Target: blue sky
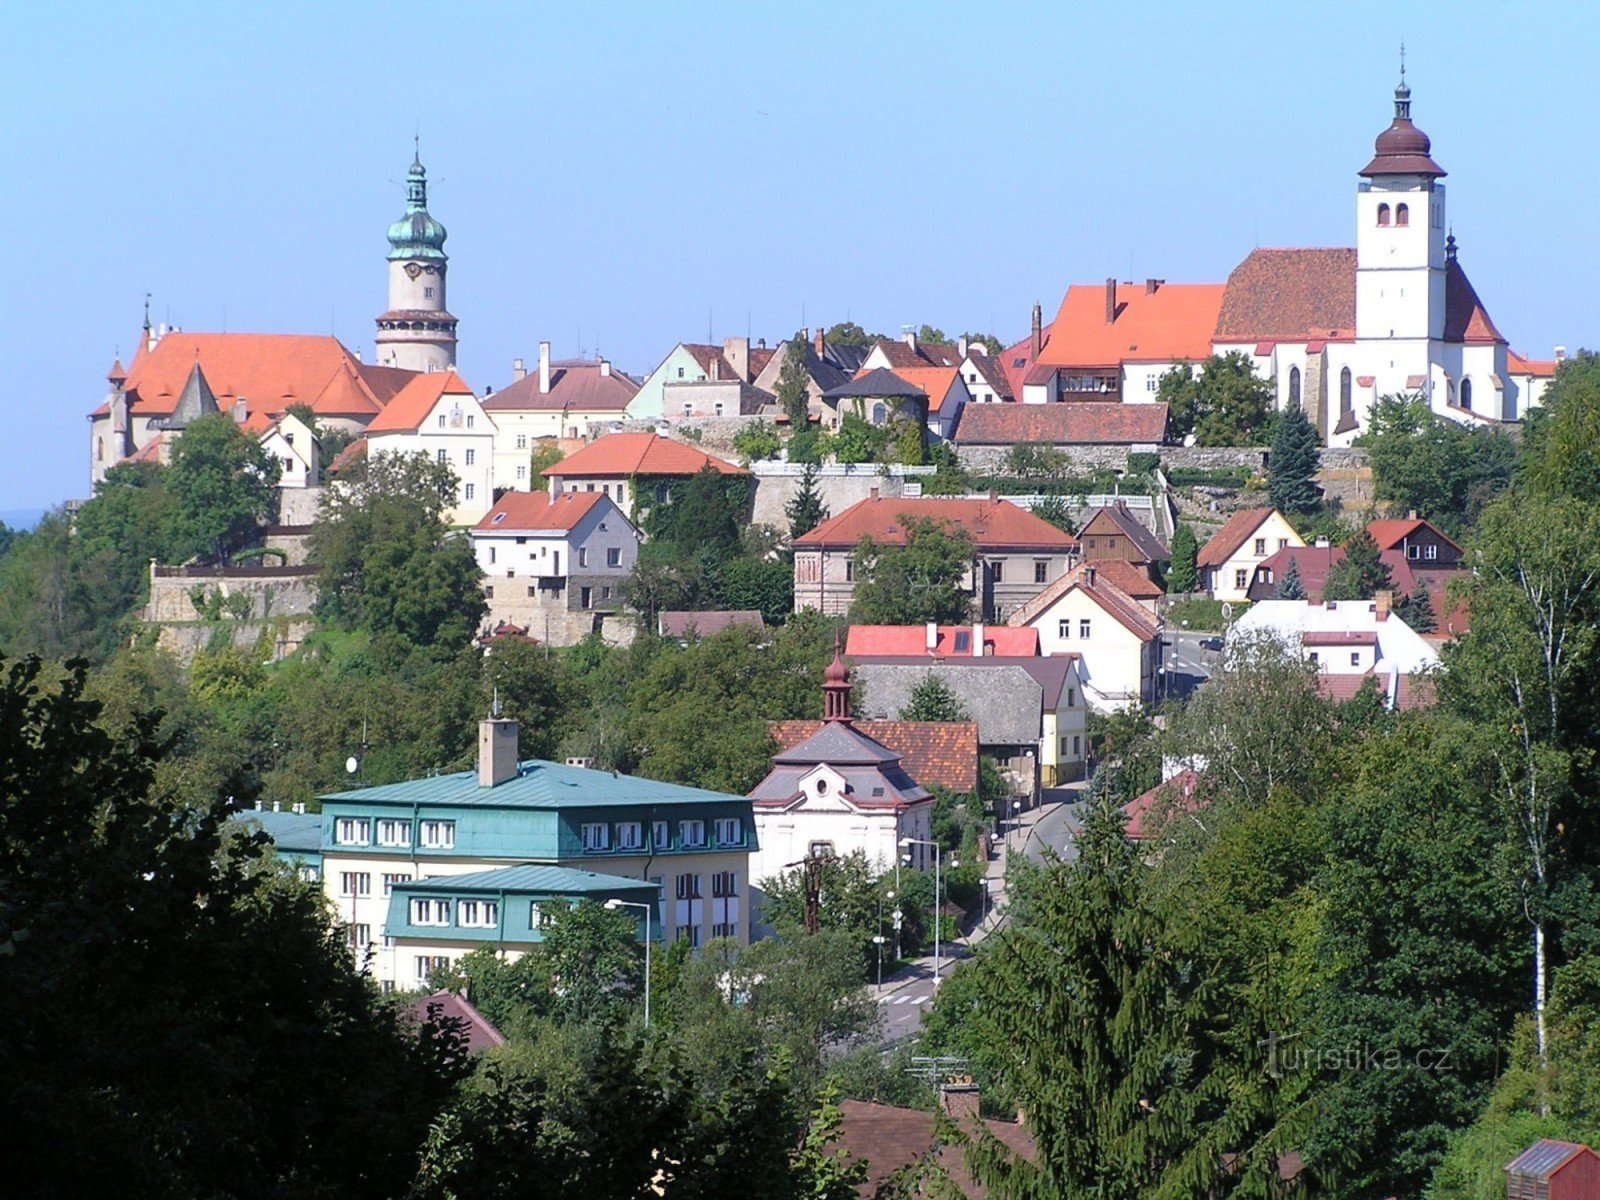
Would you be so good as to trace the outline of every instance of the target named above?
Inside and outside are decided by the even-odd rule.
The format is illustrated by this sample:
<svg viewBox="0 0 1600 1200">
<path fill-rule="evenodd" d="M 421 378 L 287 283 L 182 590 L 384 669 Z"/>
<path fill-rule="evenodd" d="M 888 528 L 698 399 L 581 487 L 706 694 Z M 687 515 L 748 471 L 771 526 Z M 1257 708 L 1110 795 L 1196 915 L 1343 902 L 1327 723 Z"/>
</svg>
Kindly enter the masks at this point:
<svg viewBox="0 0 1600 1200">
<path fill-rule="evenodd" d="M 49 5 L 13 9 L 0 50 L 13 116 L 0 126 L 0 199 L 7 217 L 10 302 L 0 341 L 0 509 L 42 506 L 87 493 L 87 412 L 100 401 L 113 354 L 131 354 L 147 290 L 156 316 L 188 329 L 334 333 L 371 358 L 372 318 L 384 308 L 384 229 L 400 213 L 413 133 L 420 130 L 434 213 L 450 230 L 450 303 L 461 324 L 460 371 L 476 389 L 508 383 L 512 357 L 599 350 L 629 371 L 648 371 L 676 341 L 750 333 L 778 340 L 800 325 L 850 319 L 890 333 L 911 322 L 1023 336 L 1032 302 L 1053 310 L 1067 284 L 1117 277 L 1219 282 L 1253 245 L 1352 245 L 1355 175 L 1390 116 L 1398 43 L 1407 42 L 1415 116 L 1448 172 L 1448 205 L 1464 264 L 1501 330 L 1526 354 L 1599 343 L 1600 214 L 1599 25 L 1591 5 L 847 5 L 807 4 Z"/>
</svg>

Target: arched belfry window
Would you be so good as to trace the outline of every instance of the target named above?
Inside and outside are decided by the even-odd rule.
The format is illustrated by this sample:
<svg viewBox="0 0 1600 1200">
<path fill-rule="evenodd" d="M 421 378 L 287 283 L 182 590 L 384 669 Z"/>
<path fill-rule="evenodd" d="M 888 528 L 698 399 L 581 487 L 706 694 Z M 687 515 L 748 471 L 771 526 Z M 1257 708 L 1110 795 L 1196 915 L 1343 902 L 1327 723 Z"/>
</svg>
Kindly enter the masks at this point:
<svg viewBox="0 0 1600 1200">
<path fill-rule="evenodd" d="M 1341 370 L 1340 377 L 1340 405 L 1342 414 L 1349 414 L 1353 411 L 1352 374 L 1350 368 L 1346 367 Z"/>
<path fill-rule="evenodd" d="M 1409 226 L 1409 210 L 1408 205 L 1404 203 L 1399 203 L 1395 209 L 1395 226 Z"/>
<path fill-rule="evenodd" d="M 1377 213 L 1377 224 L 1380 226 L 1389 226 L 1391 223 L 1390 206 L 1386 203 L 1382 203 L 1378 206 Z"/>
<path fill-rule="evenodd" d="M 1288 389 L 1288 401 L 1291 406 L 1301 404 L 1301 373 L 1299 367 L 1291 367 L 1289 374 Z"/>
<path fill-rule="evenodd" d="M 1460 390 L 1460 407 L 1467 410 L 1472 410 L 1472 387 L 1470 379 L 1462 378 Z"/>
</svg>

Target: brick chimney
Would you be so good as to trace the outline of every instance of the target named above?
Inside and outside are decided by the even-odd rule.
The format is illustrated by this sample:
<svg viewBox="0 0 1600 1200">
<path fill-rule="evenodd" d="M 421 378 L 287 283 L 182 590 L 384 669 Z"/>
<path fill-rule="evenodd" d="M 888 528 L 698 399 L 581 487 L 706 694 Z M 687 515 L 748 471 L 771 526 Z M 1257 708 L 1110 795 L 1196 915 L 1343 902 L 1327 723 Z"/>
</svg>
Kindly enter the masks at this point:
<svg viewBox="0 0 1600 1200">
<path fill-rule="evenodd" d="M 1105 284 L 1105 323 L 1113 324 L 1116 317 L 1117 291 L 1117 282 L 1115 277 L 1108 277 Z"/>
<path fill-rule="evenodd" d="M 479 731 L 477 774 L 479 787 L 493 788 L 516 777 L 518 773 L 518 723 L 513 720 L 492 716 L 480 722 Z"/>
<path fill-rule="evenodd" d="M 514 381 L 519 381 L 526 377 L 525 361 L 519 357 L 513 360 L 512 370 Z"/>
<path fill-rule="evenodd" d="M 1374 610 L 1378 620 L 1387 620 L 1392 608 L 1394 595 L 1392 590 L 1385 589 L 1377 591 L 1374 598 Z"/>
<path fill-rule="evenodd" d="M 819 358 L 823 358 L 825 354 L 825 332 L 823 327 L 819 325 L 815 330 L 814 339 L 814 349 L 816 354 Z"/>
<path fill-rule="evenodd" d="M 978 1120 L 980 1113 L 980 1098 L 978 1085 L 967 1075 L 949 1079 L 940 1086 L 940 1106 L 943 1112 L 958 1125 Z"/>
<path fill-rule="evenodd" d="M 541 341 L 539 345 L 539 394 L 549 394 L 551 385 L 550 346 L 549 341 Z"/>
<path fill-rule="evenodd" d="M 1029 362 L 1037 361 L 1042 349 L 1042 306 L 1037 302 L 1032 309 L 1031 322 L 1030 351 Z"/>
<path fill-rule="evenodd" d="M 903 342 L 914 351 L 918 349 L 917 335 L 915 330 L 909 328 L 903 331 L 902 338 Z"/>
</svg>

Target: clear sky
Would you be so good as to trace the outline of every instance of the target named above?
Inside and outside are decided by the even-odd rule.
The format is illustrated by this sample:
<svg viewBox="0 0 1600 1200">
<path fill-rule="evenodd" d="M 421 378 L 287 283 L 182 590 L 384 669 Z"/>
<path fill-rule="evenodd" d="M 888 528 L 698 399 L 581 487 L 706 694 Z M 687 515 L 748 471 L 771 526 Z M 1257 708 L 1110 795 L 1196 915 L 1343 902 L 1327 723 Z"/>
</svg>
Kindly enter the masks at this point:
<svg viewBox="0 0 1600 1200">
<path fill-rule="evenodd" d="M 1254 245 L 1352 245 L 1355 176 L 1390 117 L 1399 42 L 1406 41 L 1414 117 L 1448 173 L 1448 209 L 1465 266 L 1499 327 L 1524 354 L 1600 343 L 1600 138 L 1600 21 L 1594 4 L 874 4 L 196 4 L 10 4 L 0 48 L 9 112 L 0 126 L 0 176 L 11 296 L 0 332 L 0 510 L 47 505 L 88 492 L 87 412 L 102 400 L 111 358 L 132 353 L 147 290 L 155 317 L 191 330 L 334 333 L 371 360 L 372 320 L 385 306 L 384 230 L 403 211 L 403 179 L 417 131 L 431 179 L 430 208 L 449 230 L 450 307 L 460 321 L 459 369 L 476 389 L 509 383 L 511 361 L 550 339 L 558 356 L 599 350 L 629 371 L 646 372 L 678 341 L 749 333 L 776 341 L 800 326 L 847 319 L 890 333 L 910 322 L 1023 337 L 1034 301 L 1052 312 L 1067 284 L 1117 277 L 1219 282 Z"/>
</svg>

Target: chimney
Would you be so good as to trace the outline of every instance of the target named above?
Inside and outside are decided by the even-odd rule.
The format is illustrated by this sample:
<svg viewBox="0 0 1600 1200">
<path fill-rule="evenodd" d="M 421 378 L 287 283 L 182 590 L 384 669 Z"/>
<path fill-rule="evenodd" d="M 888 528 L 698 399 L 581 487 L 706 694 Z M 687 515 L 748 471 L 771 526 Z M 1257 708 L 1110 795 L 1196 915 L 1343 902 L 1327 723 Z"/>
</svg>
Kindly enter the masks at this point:
<svg viewBox="0 0 1600 1200">
<path fill-rule="evenodd" d="M 557 499 L 561 493 L 561 482 L 559 476 L 551 476 L 548 483 L 550 499 L 553 501 Z"/>
<path fill-rule="evenodd" d="M 235 398 L 232 408 L 232 415 L 236 424 L 242 425 L 247 421 L 249 413 L 247 397 L 240 395 Z"/>
<path fill-rule="evenodd" d="M 907 327 L 903 332 L 902 337 L 903 342 L 914 351 L 917 350 L 918 344 L 916 330 Z"/>
<path fill-rule="evenodd" d="M 1418 510 L 1414 508 L 1408 510 L 1408 519 L 1413 520 L 1418 519 Z"/>
<path fill-rule="evenodd" d="M 1096 569 L 1094 565 L 1090 564 L 1085 567 L 1085 579 L 1087 587 L 1094 588 L 1096 581 Z"/>
<path fill-rule="evenodd" d="M 814 340 L 814 351 L 820 359 L 825 355 L 825 332 L 823 327 L 819 325 L 815 331 Z"/>
<path fill-rule="evenodd" d="M 279 801 L 274 801 L 272 807 L 272 811 L 276 813 L 281 811 L 281 805 Z"/>
<path fill-rule="evenodd" d="M 1374 598 L 1374 610 L 1378 620 L 1387 620 L 1393 604 L 1393 590 L 1384 589 L 1377 592 Z"/>
<path fill-rule="evenodd" d="M 1031 323 L 1030 349 L 1029 362 L 1036 361 L 1042 351 L 1042 306 L 1037 302 L 1032 308 Z"/>
<path fill-rule="evenodd" d="M 709 370 L 709 379 L 713 381 L 720 381 L 720 367 L 722 360 L 720 355 L 715 355 L 711 358 Z"/>
<path fill-rule="evenodd" d="M 945 1115 L 959 1125 L 977 1120 L 980 1114 L 979 1091 L 978 1085 L 967 1075 L 946 1080 L 940 1087 L 940 1106 Z"/>
<path fill-rule="evenodd" d="M 869 498 L 874 501 L 880 499 L 880 490 L 877 485 L 873 485 L 869 490 Z"/>
<path fill-rule="evenodd" d="M 513 720 L 490 716 L 479 723 L 477 775 L 479 787 L 492 788 L 516 777 L 518 773 L 518 723 Z"/>
<path fill-rule="evenodd" d="M 1553 352 L 1555 361 L 1559 363 L 1565 360 L 1567 356 L 1567 347 L 1564 345 L 1556 345 Z"/>
<path fill-rule="evenodd" d="M 512 370 L 514 381 L 519 381 L 526 377 L 525 361 L 519 357 L 513 360 Z"/>
<path fill-rule="evenodd" d="M 539 394 L 548 394 L 551 386 L 550 355 L 550 343 L 542 340 L 539 345 Z"/>
<path fill-rule="evenodd" d="M 1116 318 L 1117 284 L 1115 277 L 1108 277 L 1105 284 L 1105 323 L 1113 324 Z"/>
<path fill-rule="evenodd" d="M 972 648 L 971 653 L 973 657 L 983 657 L 985 653 L 984 643 L 985 627 L 982 622 L 975 622 L 972 627 Z"/>
<path fill-rule="evenodd" d="M 609 360 L 602 358 L 599 361 L 599 373 L 601 377 L 609 378 L 612 372 Z"/>
<path fill-rule="evenodd" d="M 1157 291 L 1162 281 L 1152 278 L 1147 278 L 1145 282 L 1145 295 L 1152 295 Z"/>
<path fill-rule="evenodd" d="M 749 351 L 750 345 L 748 337 L 732 337 L 724 340 L 723 345 L 724 356 L 731 367 L 736 378 L 744 382 L 750 382 L 749 365 Z"/>
<path fill-rule="evenodd" d="M 1326 536 L 1319 536 L 1315 542 L 1315 547 L 1321 549 L 1326 549 L 1330 548 L 1331 544 L 1329 540 Z"/>
<path fill-rule="evenodd" d="M 962 334 L 958 339 L 957 345 L 958 357 L 964 360 L 967 357 L 969 349 L 969 341 L 966 334 Z"/>
<path fill-rule="evenodd" d="M 932 655 L 936 652 L 938 641 L 938 623 L 931 621 L 926 623 L 925 630 L 925 644 L 927 653 Z"/>
</svg>

